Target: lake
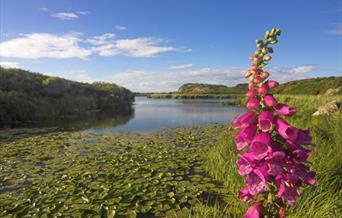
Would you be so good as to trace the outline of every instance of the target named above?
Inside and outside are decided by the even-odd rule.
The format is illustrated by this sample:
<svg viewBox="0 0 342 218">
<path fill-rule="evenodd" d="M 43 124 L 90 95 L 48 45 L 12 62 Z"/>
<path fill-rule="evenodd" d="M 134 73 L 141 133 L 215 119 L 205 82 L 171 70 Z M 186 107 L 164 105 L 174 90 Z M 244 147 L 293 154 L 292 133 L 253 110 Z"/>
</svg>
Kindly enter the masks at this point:
<svg viewBox="0 0 342 218">
<path fill-rule="evenodd" d="M 217 123 L 224 124 L 231 123 L 234 118 L 245 111 L 243 107 L 222 105 L 222 102 L 231 101 L 231 99 L 153 99 L 140 96 L 135 98 L 135 102 L 133 106 L 133 110 L 123 115 L 119 115 L 108 112 L 99 112 L 77 117 L 53 118 L 46 120 L 37 122 L 21 124 L 15 127 L 34 128 L 56 127 L 61 130 L 71 131 L 76 130 L 82 130 L 91 133 L 99 134 L 109 132 L 127 132 L 131 131 L 142 132 L 148 132 L 159 129 L 174 128 L 182 126 L 188 126 L 212 123 Z"/>
<path fill-rule="evenodd" d="M 135 97 L 134 113 L 131 116 L 125 119 L 112 118 L 113 123 L 107 120 L 102 124 L 106 123 L 108 124 L 91 126 L 85 131 L 93 133 L 101 133 L 115 131 L 150 131 L 158 129 L 171 128 L 182 126 L 187 126 L 211 123 L 229 123 L 237 116 L 245 111 L 242 107 L 232 106 L 226 106 L 222 105 L 222 101 L 231 101 L 227 99 L 152 99 L 145 97 Z"/>
</svg>

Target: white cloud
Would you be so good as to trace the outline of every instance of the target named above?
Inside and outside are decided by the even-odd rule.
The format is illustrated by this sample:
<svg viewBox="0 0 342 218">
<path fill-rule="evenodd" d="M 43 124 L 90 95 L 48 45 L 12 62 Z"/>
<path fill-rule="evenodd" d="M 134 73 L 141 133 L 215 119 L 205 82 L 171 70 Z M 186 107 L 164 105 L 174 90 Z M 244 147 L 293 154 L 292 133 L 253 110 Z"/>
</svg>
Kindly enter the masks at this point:
<svg viewBox="0 0 342 218">
<path fill-rule="evenodd" d="M 20 37 L 5 41 L 0 43 L 0 48 L 1 50 L 0 55 L 5 57 L 22 58 L 28 59 L 51 58 L 61 59 L 66 58 L 78 58 L 85 59 L 93 52 L 89 49 L 80 47 L 79 43 L 80 39 L 78 38 L 77 34 L 72 34 L 57 36 L 57 35 L 42 33 L 34 33 L 32 34 L 28 34 Z"/>
<path fill-rule="evenodd" d="M 244 73 L 246 69 L 234 67 L 227 67 L 225 68 L 207 68 L 187 69 L 183 69 L 168 71 L 131 71 L 118 73 L 106 78 L 102 78 L 103 81 L 113 82 L 135 91 L 142 92 L 175 91 L 184 83 L 195 83 L 222 84 L 232 86 L 241 83 L 246 83 L 247 81 L 244 77 Z M 280 82 L 285 82 L 298 79 L 309 78 L 309 73 L 318 69 L 316 65 L 303 65 L 291 68 L 287 67 L 271 67 L 267 69 L 270 73 L 272 78 Z"/>
<path fill-rule="evenodd" d="M 86 38 L 80 33 L 75 33 L 63 35 L 56 35 L 44 33 L 34 33 L 32 34 L 28 34 L 2 42 L 0 44 L 1 51 L 0 56 L 8 57 L 32 59 L 47 58 L 55 58 L 59 59 L 66 58 L 78 58 L 85 59 L 92 54 L 97 54 L 101 56 L 109 56 L 122 55 L 132 57 L 153 57 L 166 52 L 175 51 L 184 52 L 184 48 L 178 48 L 171 46 L 165 46 L 162 40 L 160 39 L 148 37 L 129 39 L 115 39 L 115 33 L 106 33 L 102 35 Z"/>
<path fill-rule="evenodd" d="M 93 45 L 104 45 L 110 43 L 111 43 L 115 42 L 111 40 L 115 37 L 115 34 L 113 33 L 106 33 L 104 34 L 103 34 L 99 36 L 95 36 L 89 39 L 88 38 L 88 42 L 92 44 Z"/>
<path fill-rule="evenodd" d="M 142 38 L 128 39 L 112 40 L 112 38 L 101 40 L 101 46 L 93 48 L 100 56 L 112 56 L 120 54 L 131 57 L 153 57 L 161 53 L 173 51 L 180 51 L 181 49 L 175 47 L 169 46 L 165 46 L 161 45 L 162 40 L 148 37 Z"/>
<path fill-rule="evenodd" d="M 172 51 L 176 51 L 180 49 L 170 46 L 162 46 L 160 45 L 161 41 L 162 40 L 158 39 L 146 37 L 146 38 L 127 39 L 117 40 L 116 42 L 116 46 L 121 52 L 123 54 L 127 56 L 136 57 L 153 57 L 158 54 L 161 53 Z"/>
<path fill-rule="evenodd" d="M 87 15 L 91 13 L 88 11 L 78 11 L 75 13 L 82 15 Z"/>
<path fill-rule="evenodd" d="M 194 65 L 190 64 L 184 64 L 180 65 L 174 65 L 169 67 L 169 69 L 181 69 L 190 68 Z"/>
<path fill-rule="evenodd" d="M 332 35 L 336 35 L 341 36 L 342 34 L 342 22 L 338 23 L 336 23 L 334 28 L 328 31 L 328 34 Z"/>
<path fill-rule="evenodd" d="M 66 12 L 58 12 L 60 13 L 55 13 L 50 16 L 57 18 L 61 20 L 72 20 L 78 18 L 78 15 L 74 14 L 76 13 Z"/>
<path fill-rule="evenodd" d="M 116 30 L 126 30 L 126 27 L 125 26 L 117 25 L 115 27 Z"/>
<path fill-rule="evenodd" d="M 278 81 L 282 83 L 285 82 L 295 80 L 308 78 L 310 77 L 309 73 L 313 72 L 319 69 L 320 68 L 316 65 L 310 64 L 312 65 L 302 65 L 295 67 L 269 67 L 266 69 L 269 73 L 270 71 L 271 78 Z"/>
<path fill-rule="evenodd" d="M 16 62 L 2 62 L 1 60 L 0 65 L 1 67 L 6 68 L 19 68 L 19 64 Z"/>
</svg>

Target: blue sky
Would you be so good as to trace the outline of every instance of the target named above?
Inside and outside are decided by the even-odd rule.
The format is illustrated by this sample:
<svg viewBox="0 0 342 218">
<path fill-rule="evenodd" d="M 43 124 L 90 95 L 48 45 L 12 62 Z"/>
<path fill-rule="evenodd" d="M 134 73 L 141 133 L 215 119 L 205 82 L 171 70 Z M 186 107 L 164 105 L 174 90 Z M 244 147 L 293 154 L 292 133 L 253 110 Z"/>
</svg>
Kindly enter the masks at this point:
<svg viewBox="0 0 342 218">
<path fill-rule="evenodd" d="M 216 83 L 230 85 L 244 82 L 243 72 L 250 64 L 248 58 L 255 49 L 255 39 L 262 37 L 265 31 L 273 27 L 281 28 L 283 32 L 268 69 L 273 78 L 282 82 L 297 79 L 321 76 L 342 76 L 342 1 L 311 0 L 265 1 L 242 0 L 238 1 L 218 0 L 105 0 L 98 1 L 86 0 L 1 0 L 0 22 L 1 26 L 0 51 L 0 65 L 8 67 L 17 67 L 45 74 L 53 75 L 84 82 L 103 81 L 116 83 L 135 91 L 173 91 L 186 82 Z"/>
</svg>

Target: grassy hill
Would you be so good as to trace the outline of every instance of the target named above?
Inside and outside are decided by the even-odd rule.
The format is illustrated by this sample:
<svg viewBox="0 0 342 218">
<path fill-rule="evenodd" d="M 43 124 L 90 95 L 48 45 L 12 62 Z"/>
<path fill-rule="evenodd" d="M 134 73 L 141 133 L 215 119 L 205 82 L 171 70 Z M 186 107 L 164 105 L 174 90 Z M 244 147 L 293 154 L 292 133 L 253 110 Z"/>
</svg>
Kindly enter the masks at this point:
<svg viewBox="0 0 342 218">
<path fill-rule="evenodd" d="M 233 97 L 239 95 L 243 95 L 247 90 L 247 84 L 239 84 L 235 86 L 230 87 L 223 85 L 204 84 L 198 83 L 188 83 L 181 86 L 176 92 L 166 93 L 158 93 L 148 94 L 149 97 L 154 98 L 218 98 Z M 280 84 L 275 90 L 271 91 L 276 94 L 294 94 L 311 95 L 324 94 L 331 91 L 335 94 L 342 94 L 342 77 L 324 77 L 322 78 L 316 78 L 293 81 L 282 84 Z"/>
<path fill-rule="evenodd" d="M 247 89 L 245 84 L 239 84 L 233 87 L 228 87 L 224 85 L 214 85 L 208 84 L 192 83 L 188 83 L 183 85 L 178 89 L 178 93 L 200 94 L 240 94 L 244 93 Z"/>
<path fill-rule="evenodd" d="M 342 86 L 342 77 L 325 77 L 321 78 L 316 78 L 308 79 L 293 81 L 282 84 L 274 90 L 275 93 L 280 94 L 307 94 L 311 95 L 324 94 L 329 90 L 327 89 L 336 89 Z M 342 94 L 342 88 L 341 88 L 338 94 Z"/>
<path fill-rule="evenodd" d="M 7 126 L 15 126 L 16 123 L 21 122 L 43 119 L 48 119 L 52 117 L 63 116 L 73 116 L 95 110 L 109 110 L 117 112 L 129 111 L 134 98 L 133 94 L 128 90 L 115 84 L 96 82 L 92 84 L 76 82 L 56 77 L 48 76 L 19 69 L 10 69 L 0 68 L 0 127 Z"/>
</svg>

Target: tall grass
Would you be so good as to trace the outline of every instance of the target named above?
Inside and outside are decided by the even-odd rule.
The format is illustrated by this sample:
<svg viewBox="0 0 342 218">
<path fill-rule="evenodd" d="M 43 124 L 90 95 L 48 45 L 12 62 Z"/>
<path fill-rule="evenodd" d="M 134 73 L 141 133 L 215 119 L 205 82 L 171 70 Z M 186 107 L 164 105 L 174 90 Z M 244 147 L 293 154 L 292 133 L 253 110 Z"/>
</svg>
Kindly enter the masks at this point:
<svg viewBox="0 0 342 218">
<path fill-rule="evenodd" d="M 342 114 L 341 110 L 335 114 L 315 117 L 311 116 L 318 107 L 334 100 L 342 101 L 342 96 L 323 96 L 325 95 L 311 96 L 307 95 L 297 96 L 282 95 L 277 97 L 280 102 L 285 102 L 297 108 L 297 115 L 289 120 L 296 126 L 303 128 L 310 128 L 314 141 L 317 146 L 314 148 L 316 152 L 309 160 L 311 164 L 311 168 L 317 172 L 317 185 L 314 187 L 309 187 L 302 190 L 303 194 L 299 197 L 296 208 L 287 208 L 287 215 L 292 218 L 307 217 L 313 218 L 338 217 L 342 217 Z M 225 206 L 216 205 L 212 207 L 201 204 L 196 205 L 187 213 L 181 213 L 177 215 L 180 217 L 242 217 L 247 207 L 247 203 L 241 203 L 237 197 L 237 192 L 243 185 L 243 178 L 238 175 L 236 165 L 237 153 L 233 138 L 236 133 L 231 127 L 219 136 L 219 140 L 214 147 L 210 149 L 206 159 L 205 168 L 210 175 L 225 186 L 230 198 Z"/>
</svg>

